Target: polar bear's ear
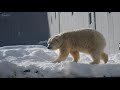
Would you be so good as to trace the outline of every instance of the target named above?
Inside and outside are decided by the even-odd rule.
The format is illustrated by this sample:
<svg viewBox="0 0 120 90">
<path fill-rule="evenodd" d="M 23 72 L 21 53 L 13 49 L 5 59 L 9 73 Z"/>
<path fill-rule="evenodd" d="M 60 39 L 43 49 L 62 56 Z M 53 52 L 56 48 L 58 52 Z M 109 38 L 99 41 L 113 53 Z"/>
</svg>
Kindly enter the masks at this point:
<svg viewBox="0 0 120 90">
<path fill-rule="evenodd" d="M 59 38 L 59 36 L 55 36 L 55 39 L 58 40 Z"/>
</svg>

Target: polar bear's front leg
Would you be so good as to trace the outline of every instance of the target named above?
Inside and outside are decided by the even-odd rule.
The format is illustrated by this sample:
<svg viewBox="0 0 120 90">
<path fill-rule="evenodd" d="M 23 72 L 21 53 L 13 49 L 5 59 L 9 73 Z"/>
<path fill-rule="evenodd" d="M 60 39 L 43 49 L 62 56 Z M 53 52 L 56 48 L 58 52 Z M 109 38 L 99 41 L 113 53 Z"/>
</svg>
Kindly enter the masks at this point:
<svg viewBox="0 0 120 90">
<path fill-rule="evenodd" d="M 69 53 L 73 56 L 74 62 L 78 62 L 78 61 L 80 58 L 79 51 L 72 51 Z"/>
<path fill-rule="evenodd" d="M 56 62 L 60 63 L 62 61 L 66 60 L 66 59 L 69 54 L 69 50 L 65 49 L 61 49 L 58 57 L 55 61 L 52 62 L 54 63 L 58 63 Z"/>
</svg>

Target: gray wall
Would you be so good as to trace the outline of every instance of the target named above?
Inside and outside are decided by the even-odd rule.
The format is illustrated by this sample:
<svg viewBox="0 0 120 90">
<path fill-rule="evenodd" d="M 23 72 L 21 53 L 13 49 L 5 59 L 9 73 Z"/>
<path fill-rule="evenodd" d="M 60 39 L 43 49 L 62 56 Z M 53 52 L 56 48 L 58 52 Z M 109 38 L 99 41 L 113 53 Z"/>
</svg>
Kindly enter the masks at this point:
<svg viewBox="0 0 120 90">
<path fill-rule="evenodd" d="M 85 28 L 89 27 L 88 22 L 88 12 L 64 12 L 60 13 L 60 32 L 66 31 L 70 31 L 81 28 Z"/>
<path fill-rule="evenodd" d="M 49 27 L 48 20 L 47 12 L 8 12 L 6 13 L 10 15 L 8 16 L 4 16 L 0 15 L 0 46 L 11 45 L 24 45 L 33 44 L 37 44 L 40 42 L 38 41 L 43 41 L 48 39 L 50 35 L 49 31 Z M 46 45 L 45 43 L 44 45 Z"/>
<path fill-rule="evenodd" d="M 120 53 L 119 47 L 120 39 L 120 12 L 96 12 L 96 20 L 97 30 L 101 32 L 105 36 L 107 43 L 106 53 L 107 51 L 109 54 Z"/>
<path fill-rule="evenodd" d="M 106 40 L 107 44 L 107 46 L 105 50 L 108 54 L 110 50 L 109 49 L 110 44 L 109 41 L 109 37 L 110 33 L 108 33 L 108 29 L 110 31 L 109 27 L 108 26 L 108 17 L 106 12 L 96 12 L 96 30 L 102 33 L 104 36 Z M 111 28 L 112 31 L 111 32 L 114 30 Z M 111 37 L 112 37 L 112 36 L 111 35 Z M 112 40 L 111 39 L 111 41 L 112 41 Z M 114 47 L 113 46 L 113 48 L 114 48 Z M 112 49 L 112 48 L 111 47 L 111 49 Z"/>
<path fill-rule="evenodd" d="M 50 35 L 52 36 L 64 31 L 71 31 L 75 29 L 84 28 L 85 28 L 89 27 L 88 16 L 88 12 L 48 12 L 48 17 L 50 29 Z"/>
<path fill-rule="evenodd" d="M 50 36 L 53 36 L 59 33 L 60 24 L 59 21 L 59 12 L 48 12 L 48 18 L 50 30 Z"/>
</svg>

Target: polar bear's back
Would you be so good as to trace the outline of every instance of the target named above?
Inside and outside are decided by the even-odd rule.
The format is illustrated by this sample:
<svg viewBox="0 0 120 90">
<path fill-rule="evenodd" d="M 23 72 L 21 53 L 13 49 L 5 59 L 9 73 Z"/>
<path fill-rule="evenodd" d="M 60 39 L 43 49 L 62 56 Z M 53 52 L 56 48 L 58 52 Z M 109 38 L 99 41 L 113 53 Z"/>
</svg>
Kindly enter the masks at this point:
<svg viewBox="0 0 120 90">
<path fill-rule="evenodd" d="M 71 46 L 69 47 L 73 47 L 77 49 L 101 49 L 101 50 L 105 48 L 106 44 L 106 42 L 104 36 L 102 35 L 103 34 L 93 29 L 79 29 L 81 30 L 76 30 L 67 32 L 61 33 L 61 35 L 65 40 L 66 41 L 70 44 L 67 44 Z"/>
</svg>

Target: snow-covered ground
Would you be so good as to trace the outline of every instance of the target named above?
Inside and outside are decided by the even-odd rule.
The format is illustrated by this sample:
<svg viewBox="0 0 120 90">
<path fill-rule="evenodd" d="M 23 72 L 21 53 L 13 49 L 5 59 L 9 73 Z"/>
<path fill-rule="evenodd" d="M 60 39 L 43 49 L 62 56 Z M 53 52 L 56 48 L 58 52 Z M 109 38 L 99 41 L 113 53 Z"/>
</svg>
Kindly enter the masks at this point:
<svg viewBox="0 0 120 90">
<path fill-rule="evenodd" d="M 91 58 L 91 57 L 83 53 L 80 54 L 81 58 L 78 63 L 72 62 L 72 58 L 69 54 L 69 56 L 66 61 L 59 63 L 52 63 L 52 61 L 56 58 L 58 51 L 53 51 L 49 50 L 45 47 L 41 45 L 19 45 L 15 46 L 9 46 L 1 47 L 0 50 L 0 78 L 70 78 L 85 77 L 89 77 L 87 78 L 94 77 L 119 77 L 120 75 L 120 53 L 111 55 L 109 55 L 109 60 L 107 64 L 104 64 L 101 60 L 101 64 L 97 65 L 92 65 L 88 63 L 92 61 Z"/>
</svg>

